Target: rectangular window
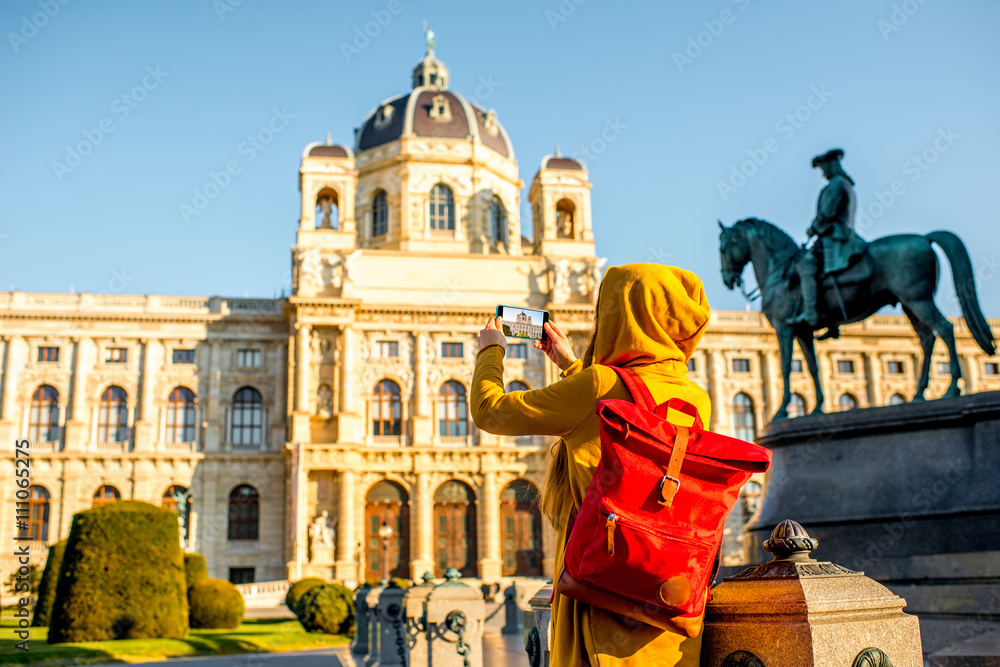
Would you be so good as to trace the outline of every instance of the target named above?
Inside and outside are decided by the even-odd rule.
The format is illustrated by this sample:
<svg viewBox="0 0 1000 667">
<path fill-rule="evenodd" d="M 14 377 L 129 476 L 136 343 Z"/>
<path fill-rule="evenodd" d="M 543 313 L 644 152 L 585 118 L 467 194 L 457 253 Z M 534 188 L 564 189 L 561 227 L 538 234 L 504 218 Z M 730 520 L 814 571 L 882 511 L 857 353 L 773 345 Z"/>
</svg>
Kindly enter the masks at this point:
<svg viewBox="0 0 1000 667">
<path fill-rule="evenodd" d="M 241 349 L 237 351 L 237 366 L 242 367 L 259 367 L 261 364 L 261 351 L 252 349 Z"/>
<path fill-rule="evenodd" d="M 949 362 L 938 362 L 936 366 L 937 373 L 943 375 L 950 375 L 950 366 Z"/>
<path fill-rule="evenodd" d="M 174 349 L 172 352 L 172 360 L 173 364 L 193 364 L 195 361 L 195 349 Z"/>
<path fill-rule="evenodd" d="M 803 364 L 802 360 L 796 359 L 791 359 L 791 373 L 803 373 Z"/>
<path fill-rule="evenodd" d="M 122 364 L 127 363 L 127 348 L 117 347 L 113 347 L 107 349 L 108 355 L 107 353 L 106 363 Z"/>
<path fill-rule="evenodd" d="M 463 343 L 446 342 L 442 344 L 442 357 L 447 358 L 461 358 L 463 355 Z"/>
<path fill-rule="evenodd" d="M 985 376 L 996 376 L 1000 375 L 1000 363 L 994 362 L 987 362 L 985 365 Z"/>
<path fill-rule="evenodd" d="M 374 348 L 374 356 L 384 358 L 394 358 L 399 356 L 399 345 L 397 341 L 377 341 Z"/>
<path fill-rule="evenodd" d="M 855 374 L 854 360 L 837 360 L 837 372 L 841 374 Z"/>
<path fill-rule="evenodd" d="M 696 361 L 694 358 L 690 358 L 686 363 L 688 371 L 691 372 L 696 372 L 697 364 L 696 366 Z"/>
<path fill-rule="evenodd" d="M 513 343 L 508 345 L 507 352 L 509 358 L 516 359 L 527 359 L 527 344 L 523 343 Z"/>
<path fill-rule="evenodd" d="M 734 358 L 732 361 L 732 368 L 734 373 L 750 373 L 750 360 L 745 358 Z"/>
<path fill-rule="evenodd" d="M 38 362 L 59 362 L 59 347 L 49 346 L 38 348 Z"/>
<path fill-rule="evenodd" d="M 244 584 L 255 583 L 255 567 L 231 567 L 229 570 L 229 581 L 234 584 Z"/>
<path fill-rule="evenodd" d="M 887 361 L 887 373 L 890 375 L 903 375 L 905 372 L 904 363 L 901 361 Z"/>
</svg>

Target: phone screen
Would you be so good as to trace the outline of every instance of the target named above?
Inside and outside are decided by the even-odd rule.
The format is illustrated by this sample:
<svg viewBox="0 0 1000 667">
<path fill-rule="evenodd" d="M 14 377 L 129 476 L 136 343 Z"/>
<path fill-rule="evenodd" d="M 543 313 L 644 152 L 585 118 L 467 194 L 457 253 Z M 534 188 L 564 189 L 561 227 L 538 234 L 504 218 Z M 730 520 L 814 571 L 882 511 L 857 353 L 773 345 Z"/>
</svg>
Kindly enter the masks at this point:
<svg viewBox="0 0 1000 667">
<path fill-rule="evenodd" d="M 512 338 L 520 338 L 543 341 L 547 338 L 543 326 L 549 319 L 549 311 L 500 305 L 496 311 L 497 316 L 501 317 L 504 336 Z"/>
</svg>

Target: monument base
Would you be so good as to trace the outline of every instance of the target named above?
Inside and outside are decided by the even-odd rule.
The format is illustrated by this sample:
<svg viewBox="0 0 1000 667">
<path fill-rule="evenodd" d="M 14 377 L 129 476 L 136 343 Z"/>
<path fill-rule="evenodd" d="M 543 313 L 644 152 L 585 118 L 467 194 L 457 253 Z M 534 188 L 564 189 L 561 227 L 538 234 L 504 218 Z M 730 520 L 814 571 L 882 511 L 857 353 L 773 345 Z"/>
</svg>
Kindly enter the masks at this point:
<svg viewBox="0 0 1000 667">
<path fill-rule="evenodd" d="M 925 654 L 941 666 L 973 663 L 952 661 L 946 656 L 961 649 L 964 660 L 1000 655 L 1000 401 L 1000 391 L 957 398 L 804 417 L 777 423 L 757 442 L 773 451 L 773 463 L 760 509 L 747 528 L 744 541 L 748 563 L 763 563 L 762 545 L 776 525 L 786 518 L 800 522 L 820 544 L 814 557 L 861 571 L 907 600 L 906 612 L 919 616 Z"/>
</svg>

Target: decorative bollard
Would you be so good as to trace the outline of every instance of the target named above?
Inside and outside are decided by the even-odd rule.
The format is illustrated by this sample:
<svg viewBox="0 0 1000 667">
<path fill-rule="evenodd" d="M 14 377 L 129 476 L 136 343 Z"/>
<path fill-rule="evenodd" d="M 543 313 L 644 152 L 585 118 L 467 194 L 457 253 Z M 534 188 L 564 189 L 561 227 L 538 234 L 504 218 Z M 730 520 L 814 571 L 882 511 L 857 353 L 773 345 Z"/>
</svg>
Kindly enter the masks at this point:
<svg viewBox="0 0 1000 667">
<path fill-rule="evenodd" d="M 501 630 L 501 634 L 523 634 L 524 630 L 524 612 L 521 607 L 520 603 L 524 596 L 524 590 L 515 583 L 510 585 L 504 592 L 504 602 L 505 624 Z"/>
<path fill-rule="evenodd" d="M 367 604 L 367 597 L 371 589 L 368 583 L 365 582 L 356 590 L 354 599 L 355 607 L 355 637 L 352 641 L 351 646 L 352 653 L 359 655 L 366 655 L 369 651 L 369 640 L 370 636 L 369 625 L 369 612 Z"/>
<path fill-rule="evenodd" d="M 406 617 L 404 626 L 409 652 L 409 664 L 415 667 L 429 664 L 426 615 L 426 604 L 427 596 L 435 586 L 431 572 L 426 572 L 422 578 L 423 582 L 406 590 L 403 599 L 404 612 Z"/>
<path fill-rule="evenodd" d="M 380 632 L 379 637 L 378 663 L 379 667 L 407 667 L 407 652 L 403 601 L 406 590 L 398 586 L 394 580 L 390 580 L 387 587 L 383 590 L 379 598 L 377 613 Z"/>
<path fill-rule="evenodd" d="M 550 651 L 549 637 L 551 614 L 551 605 L 550 601 L 553 589 L 551 581 L 542 588 L 529 601 L 529 610 L 525 615 L 524 627 L 525 631 L 525 648 L 528 655 L 530 667 L 549 667 L 550 661 Z"/>
<path fill-rule="evenodd" d="M 382 591 L 386 588 L 387 580 L 383 579 L 379 586 L 371 588 L 366 598 L 369 631 L 368 652 L 365 661 L 365 665 L 369 667 L 378 664 L 379 654 L 379 627 L 378 604 Z"/>
<path fill-rule="evenodd" d="M 450 567 L 445 574 L 446 582 L 434 587 L 427 597 L 427 637 L 430 653 L 430 664 L 436 667 L 482 667 L 483 659 L 482 638 L 485 615 L 485 603 L 480 592 L 459 581 L 461 574 L 455 569 Z"/>
<path fill-rule="evenodd" d="M 923 663 L 918 617 L 902 613 L 906 602 L 883 586 L 862 574 L 829 562 L 817 562 L 808 555 L 819 545 L 797 522 L 785 520 L 775 528 L 763 548 L 775 557 L 769 563 L 753 566 L 727 579 L 712 590 L 712 599 L 707 608 L 701 662 L 706 667 L 921 667 Z"/>
</svg>

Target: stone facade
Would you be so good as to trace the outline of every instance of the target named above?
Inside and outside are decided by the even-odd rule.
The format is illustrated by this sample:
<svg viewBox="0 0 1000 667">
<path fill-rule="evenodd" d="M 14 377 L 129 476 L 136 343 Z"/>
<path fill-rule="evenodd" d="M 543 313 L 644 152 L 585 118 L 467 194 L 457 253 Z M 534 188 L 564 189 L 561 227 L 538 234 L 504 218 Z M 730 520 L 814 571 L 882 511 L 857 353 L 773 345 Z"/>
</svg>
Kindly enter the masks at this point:
<svg viewBox="0 0 1000 667">
<path fill-rule="evenodd" d="M 186 548 L 206 554 L 211 577 L 262 581 L 316 575 L 352 582 L 386 575 L 413 577 L 451 567 L 492 582 L 510 574 L 551 576 L 554 535 L 529 502 L 543 476 L 549 437 L 502 438 L 476 430 L 466 410 L 478 334 L 497 304 L 547 309 L 581 352 L 593 320 L 593 304 L 604 261 L 595 255 L 589 177 L 582 163 L 556 155 L 544 159 L 529 188 L 533 239 L 521 235 L 519 172 L 513 149 L 496 116 L 446 89 L 447 69 L 430 52 L 414 73 L 414 91 L 376 106 L 358 131 L 354 148 L 318 143 L 305 147 L 300 170 L 302 209 L 293 256 L 293 294 L 278 300 L 83 294 L 0 293 L 3 374 L 0 378 L 0 437 L 5 441 L 0 535 L 15 534 L 14 440 L 29 439 L 34 490 L 31 550 L 43 562 L 45 545 L 66 537 L 72 515 L 108 494 L 160 504 L 175 486 L 191 491 Z M 774 333 L 757 312 L 716 312 L 691 365 L 691 377 L 709 390 L 714 406 L 712 429 L 752 438 L 776 409 L 781 389 Z M 848 393 L 857 406 L 881 405 L 913 392 L 919 345 L 902 317 L 886 315 L 844 329 L 840 340 L 818 345 L 830 410 Z M 555 380 L 555 368 L 528 342 L 509 350 L 504 379 L 518 388 L 539 388 Z M 962 323 L 955 323 L 968 391 L 1000 389 L 1000 372 L 982 356 Z M 792 381 L 806 409 L 813 408 L 811 383 L 801 371 Z M 310 539 L 310 527 L 326 510 L 331 539 Z M 752 508 L 754 491 L 734 514 L 733 537 Z M 939 374 L 936 356 L 929 395 L 942 394 L 948 379 Z M 5 552 L 0 577 L 12 571 L 16 561 Z"/>
</svg>

